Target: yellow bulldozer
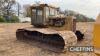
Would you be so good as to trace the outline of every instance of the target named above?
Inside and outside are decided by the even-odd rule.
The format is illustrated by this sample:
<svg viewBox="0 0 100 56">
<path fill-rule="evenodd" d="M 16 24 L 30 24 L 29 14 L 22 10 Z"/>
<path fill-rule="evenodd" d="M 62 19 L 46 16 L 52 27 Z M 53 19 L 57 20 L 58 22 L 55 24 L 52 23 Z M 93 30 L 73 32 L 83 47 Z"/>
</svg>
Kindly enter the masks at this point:
<svg viewBox="0 0 100 56">
<path fill-rule="evenodd" d="M 55 51 L 57 52 L 59 51 L 63 51 L 69 46 L 75 46 L 73 45 L 77 44 L 78 39 L 79 40 L 82 40 L 84 36 L 84 34 L 83 34 L 78 30 L 77 32 L 76 27 L 76 18 L 73 16 L 65 16 L 64 14 L 60 14 L 60 12 L 59 8 L 46 4 L 41 4 L 37 5 L 34 5 L 30 6 L 31 16 L 31 25 L 33 25 L 33 27 L 24 28 L 22 29 L 18 29 L 16 32 L 16 38 L 19 40 L 29 40 L 36 41 L 41 43 L 40 46 L 41 48 L 42 46 L 42 44 L 46 46 L 53 47 L 48 49 L 50 50 Z"/>
</svg>

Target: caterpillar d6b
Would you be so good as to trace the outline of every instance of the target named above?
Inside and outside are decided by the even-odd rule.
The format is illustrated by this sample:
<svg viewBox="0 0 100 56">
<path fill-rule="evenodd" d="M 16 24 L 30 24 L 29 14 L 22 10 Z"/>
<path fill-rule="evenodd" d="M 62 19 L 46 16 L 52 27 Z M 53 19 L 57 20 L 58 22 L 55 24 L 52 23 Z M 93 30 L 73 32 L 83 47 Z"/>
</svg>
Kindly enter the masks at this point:
<svg viewBox="0 0 100 56">
<path fill-rule="evenodd" d="M 41 46 L 39 47 L 43 47 L 44 44 L 45 48 L 48 46 L 49 47 L 48 50 L 57 51 L 55 52 L 62 51 L 67 50 L 65 49 L 69 46 L 72 46 L 76 44 L 77 42 L 77 40 L 82 40 L 84 35 L 79 31 L 76 31 L 76 18 L 72 16 L 65 16 L 64 14 L 60 14 L 59 9 L 59 8 L 54 7 L 47 4 L 41 4 L 37 5 L 34 5 L 30 7 L 31 15 L 31 25 L 33 25 L 33 27 L 26 28 L 20 29 L 19 28 L 16 32 L 16 36 L 18 40 L 29 40 L 36 41 L 42 44 L 38 44 Z M 50 48 L 51 47 L 53 48 Z"/>
</svg>

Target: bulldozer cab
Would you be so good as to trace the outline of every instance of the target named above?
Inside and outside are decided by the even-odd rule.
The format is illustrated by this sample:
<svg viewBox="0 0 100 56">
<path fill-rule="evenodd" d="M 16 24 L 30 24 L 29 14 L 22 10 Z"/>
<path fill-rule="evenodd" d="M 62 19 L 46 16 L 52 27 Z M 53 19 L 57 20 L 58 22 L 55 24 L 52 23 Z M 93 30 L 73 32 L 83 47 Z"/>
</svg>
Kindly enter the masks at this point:
<svg viewBox="0 0 100 56">
<path fill-rule="evenodd" d="M 60 13 L 59 10 L 59 8 L 55 7 L 45 4 L 38 4 L 40 5 L 35 6 L 37 5 L 31 6 L 31 24 L 35 26 L 36 27 L 46 27 L 46 26 L 53 29 L 58 30 L 67 30 L 74 31 L 75 33 L 76 29 L 76 18 L 73 16 L 65 16 L 65 15 Z"/>
<path fill-rule="evenodd" d="M 58 8 L 53 7 L 46 4 L 40 4 L 37 6 L 33 5 L 35 6 L 31 6 L 31 21 L 32 23 L 31 24 L 35 26 L 43 26 L 48 25 L 48 21 L 49 21 L 48 17 L 50 16 L 54 16 L 58 14 Z"/>
</svg>

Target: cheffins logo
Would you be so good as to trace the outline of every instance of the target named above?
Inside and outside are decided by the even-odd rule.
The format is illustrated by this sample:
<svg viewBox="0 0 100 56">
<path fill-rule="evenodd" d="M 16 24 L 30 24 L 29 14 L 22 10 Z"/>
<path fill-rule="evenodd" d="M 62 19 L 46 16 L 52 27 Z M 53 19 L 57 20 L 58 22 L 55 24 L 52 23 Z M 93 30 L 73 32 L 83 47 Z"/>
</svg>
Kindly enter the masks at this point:
<svg viewBox="0 0 100 56">
<path fill-rule="evenodd" d="M 70 46 L 69 48 L 68 46 L 68 51 L 73 52 L 93 52 L 94 51 L 94 47 L 92 46 Z"/>
</svg>

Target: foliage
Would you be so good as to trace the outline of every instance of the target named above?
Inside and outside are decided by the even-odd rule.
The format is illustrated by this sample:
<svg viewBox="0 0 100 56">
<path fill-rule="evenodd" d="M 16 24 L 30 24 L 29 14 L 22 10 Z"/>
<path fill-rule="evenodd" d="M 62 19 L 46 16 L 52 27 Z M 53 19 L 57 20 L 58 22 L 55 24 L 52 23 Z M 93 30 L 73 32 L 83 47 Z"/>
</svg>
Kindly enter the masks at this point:
<svg viewBox="0 0 100 56">
<path fill-rule="evenodd" d="M 14 0 L 0 0 L 0 12 L 2 15 L 6 15 L 4 14 L 8 15 L 12 14 L 13 10 L 12 11 L 12 6 L 17 2 Z"/>
<path fill-rule="evenodd" d="M 77 22 L 93 22 L 96 21 L 92 18 L 87 17 L 83 15 L 79 14 L 80 15 L 76 15 Z"/>
<path fill-rule="evenodd" d="M 5 18 L 2 16 L 0 16 L 0 22 L 6 22 Z"/>
<path fill-rule="evenodd" d="M 2 16 L 0 16 L 0 22 L 14 23 L 19 22 L 19 18 L 16 16 L 14 15 L 12 16 L 8 19 Z"/>
<path fill-rule="evenodd" d="M 89 17 L 88 22 L 93 22 L 96 21 L 92 18 L 90 18 Z"/>
<path fill-rule="evenodd" d="M 19 18 L 16 16 L 12 16 L 11 21 L 12 22 L 19 22 Z"/>
<path fill-rule="evenodd" d="M 96 21 L 92 18 L 90 18 L 82 14 L 78 13 L 74 11 L 69 10 L 66 10 L 65 9 L 64 14 L 68 16 L 68 15 L 73 16 L 75 16 L 77 20 L 77 22 L 92 22 Z"/>
</svg>

